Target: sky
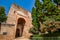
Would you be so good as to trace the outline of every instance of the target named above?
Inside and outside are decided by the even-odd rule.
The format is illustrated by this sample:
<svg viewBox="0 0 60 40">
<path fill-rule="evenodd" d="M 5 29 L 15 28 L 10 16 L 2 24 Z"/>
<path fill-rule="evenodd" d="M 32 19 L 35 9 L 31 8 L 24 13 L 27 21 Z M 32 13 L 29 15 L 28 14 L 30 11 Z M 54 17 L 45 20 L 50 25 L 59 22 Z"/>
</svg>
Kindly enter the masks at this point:
<svg viewBox="0 0 60 40">
<path fill-rule="evenodd" d="M 28 11 L 31 12 L 32 8 L 34 5 L 35 0 L 0 0 L 0 6 L 3 6 L 5 9 L 7 15 L 9 11 L 12 4 L 14 3 Z"/>
</svg>

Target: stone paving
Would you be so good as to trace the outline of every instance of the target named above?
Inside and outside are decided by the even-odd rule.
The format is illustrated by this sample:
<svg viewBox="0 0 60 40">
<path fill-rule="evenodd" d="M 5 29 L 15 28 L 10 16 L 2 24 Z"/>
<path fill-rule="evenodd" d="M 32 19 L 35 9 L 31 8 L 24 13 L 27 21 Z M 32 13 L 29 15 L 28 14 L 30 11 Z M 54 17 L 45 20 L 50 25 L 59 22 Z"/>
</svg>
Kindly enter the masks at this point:
<svg viewBox="0 0 60 40">
<path fill-rule="evenodd" d="M 15 38 L 17 39 L 13 39 L 16 40 L 31 40 L 27 38 Z"/>
</svg>

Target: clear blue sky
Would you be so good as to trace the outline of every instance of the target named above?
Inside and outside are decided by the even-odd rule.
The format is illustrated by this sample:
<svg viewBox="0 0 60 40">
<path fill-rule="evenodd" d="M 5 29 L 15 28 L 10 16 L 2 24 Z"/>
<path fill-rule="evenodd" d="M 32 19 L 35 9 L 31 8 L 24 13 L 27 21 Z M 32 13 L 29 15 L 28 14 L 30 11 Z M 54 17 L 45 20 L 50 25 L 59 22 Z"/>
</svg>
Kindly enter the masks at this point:
<svg viewBox="0 0 60 40">
<path fill-rule="evenodd" d="M 6 13 L 7 15 L 12 4 L 13 3 L 14 3 L 25 9 L 26 9 L 26 10 L 31 12 L 31 10 L 34 5 L 35 0 L 0 0 L 0 6 L 4 6 L 5 8 Z"/>
</svg>

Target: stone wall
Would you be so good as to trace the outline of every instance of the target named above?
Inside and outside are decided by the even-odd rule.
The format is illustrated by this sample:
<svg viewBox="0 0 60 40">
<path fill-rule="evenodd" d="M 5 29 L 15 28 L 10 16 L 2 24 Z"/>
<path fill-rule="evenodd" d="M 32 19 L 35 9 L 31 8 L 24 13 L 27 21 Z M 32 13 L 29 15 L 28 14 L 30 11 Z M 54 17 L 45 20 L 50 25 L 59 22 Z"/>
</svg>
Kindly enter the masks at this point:
<svg viewBox="0 0 60 40">
<path fill-rule="evenodd" d="M 23 33 L 22 32 L 22 37 L 27 38 L 31 37 L 30 36 L 30 35 L 29 31 L 32 26 L 32 20 L 31 13 L 22 8 L 21 8 L 18 6 L 14 4 L 13 3 L 8 14 L 8 18 L 7 19 L 6 24 L 2 24 L 1 27 L 1 36 L 0 37 L 3 37 L 0 39 L 4 39 L 9 40 L 15 39 L 16 32 L 18 20 L 19 19 L 21 18 L 25 20 L 26 22 L 24 26 Z M 10 25 L 13 24 L 15 25 Z M 4 36 L 3 34 L 4 32 Z M 6 37 L 6 38 L 5 39 L 5 37 Z"/>
<path fill-rule="evenodd" d="M 12 40 L 13 36 L 12 38 L 14 31 L 14 24 L 8 24 L 4 23 L 0 25 L 2 26 L 1 27 L 0 38 L 1 40 L 5 39 L 3 40 Z"/>
</svg>

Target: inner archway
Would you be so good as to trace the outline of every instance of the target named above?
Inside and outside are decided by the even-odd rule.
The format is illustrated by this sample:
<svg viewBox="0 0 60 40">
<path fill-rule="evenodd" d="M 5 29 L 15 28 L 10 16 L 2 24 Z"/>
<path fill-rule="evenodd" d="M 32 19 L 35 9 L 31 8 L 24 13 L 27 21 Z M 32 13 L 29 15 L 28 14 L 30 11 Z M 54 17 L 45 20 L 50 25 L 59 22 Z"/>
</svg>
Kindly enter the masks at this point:
<svg viewBox="0 0 60 40">
<path fill-rule="evenodd" d="M 25 23 L 25 20 L 23 18 L 19 18 L 17 24 L 16 33 L 15 37 L 18 38 L 16 37 L 21 37 L 22 36 Z"/>
</svg>

